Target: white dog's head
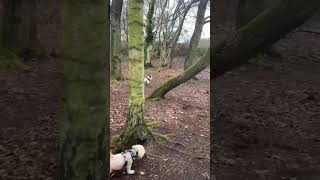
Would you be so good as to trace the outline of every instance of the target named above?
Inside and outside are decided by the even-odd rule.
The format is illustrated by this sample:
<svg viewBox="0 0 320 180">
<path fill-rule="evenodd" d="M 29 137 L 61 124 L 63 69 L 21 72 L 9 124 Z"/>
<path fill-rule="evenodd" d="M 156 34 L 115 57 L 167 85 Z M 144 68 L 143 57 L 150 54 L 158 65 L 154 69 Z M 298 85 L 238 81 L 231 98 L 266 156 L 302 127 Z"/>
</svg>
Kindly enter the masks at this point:
<svg viewBox="0 0 320 180">
<path fill-rule="evenodd" d="M 132 149 L 136 151 L 138 156 L 140 159 L 144 156 L 145 152 L 145 150 L 143 146 L 141 145 L 134 145 L 133 144 Z"/>
<path fill-rule="evenodd" d="M 152 80 L 152 76 L 149 74 L 148 73 L 147 78 L 148 80 Z"/>
</svg>

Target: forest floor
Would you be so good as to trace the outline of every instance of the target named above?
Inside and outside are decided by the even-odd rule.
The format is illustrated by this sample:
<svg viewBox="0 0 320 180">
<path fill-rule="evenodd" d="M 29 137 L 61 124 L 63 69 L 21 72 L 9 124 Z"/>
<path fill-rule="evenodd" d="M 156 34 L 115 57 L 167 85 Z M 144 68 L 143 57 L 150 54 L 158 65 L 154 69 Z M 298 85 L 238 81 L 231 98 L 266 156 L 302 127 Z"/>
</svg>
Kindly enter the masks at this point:
<svg viewBox="0 0 320 180">
<path fill-rule="evenodd" d="M 212 179 L 227 180 L 320 180 L 320 71 L 320 34 L 316 33 L 296 32 L 290 34 L 284 39 L 278 42 L 276 46 L 283 55 L 283 59 L 275 59 L 266 63 L 260 63 L 248 64 L 229 72 L 213 81 L 213 91 L 214 104 L 211 108 L 212 116 L 212 135 L 214 143 L 211 144 L 212 152 Z"/>
<path fill-rule="evenodd" d="M 0 70 L 0 116 L 1 120 L 0 127 L 0 180 L 53 180 L 56 175 L 57 165 L 58 119 L 62 109 L 61 95 L 62 69 L 58 59 L 47 59 L 45 60 L 35 60 L 27 63 L 31 68 L 31 72 L 23 72 L 12 70 Z M 208 179 L 209 179 L 209 152 L 210 147 L 209 136 L 209 69 L 198 75 L 199 81 L 192 80 L 178 87 L 167 94 L 165 100 L 155 101 L 146 101 L 145 121 L 161 121 L 160 126 L 154 131 L 165 134 L 169 134 L 172 141 L 161 145 L 148 139 L 145 145 L 147 155 L 141 160 L 135 161 L 133 168 L 136 172 L 135 176 L 118 173 L 112 179 Z M 113 134 L 120 131 L 124 126 L 127 116 L 128 81 L 125 80 L 111 86 L 111 129 Z M 182 71 L 182 59 L 178 58 L 179 62 L 171 69 L 163 69 L 153 68 L 145 70 L 153 76 L 151 84 L 145 88 L 146 96 L 154 89 L 171 77 Z M 124 73 L 128 64 L 124 63 Z"/>
<path fill-rule="evenodd" d="M 170 179 L 201 180 L 209 179 L 210 173 L 209 161 L 210 155 L 210 130 L 209 121 L 210 117 L 209 106 L 209 95 L 210 91 L 209 87 L 209 68 L 197 75 L 198 80 L 191 80 L 169 92 L 164 99 L 159 101 L 147 100 L 145 106 L 145 121 L 160 121 L 160 127 L 155 128 L 153 131 L 164 134 L 169 134 L 170 142 L 160 143 L 149 140 L 144 145 L 146 149 L 146 157 L 141 160 L 134 162 L 133 169 L 136 170 L 136 175 L 128 175 L 119 173 L 111 179 L 144 179 L 148 180 L 155 179 Z M 111 86 L 111 126 L 112 134 L 119 133 L 124 126 L 127 118 L 128 108 L 128 99 L 129 85 L 127 79 Z M 163 69 L 159 68 L 159 59 L 153 59 L 154 67 L 146 69 L 146 74 L 152 74 L 151 84 L 145 86 L 145 98 L 154 90 L 170 78 L 177 75 L 183 71 L 183 58 L 177 58 L 174 63 L 172 69 Z M 124 76 L 127 77 L 127 63 L 123 63 Z"/>
</svg>

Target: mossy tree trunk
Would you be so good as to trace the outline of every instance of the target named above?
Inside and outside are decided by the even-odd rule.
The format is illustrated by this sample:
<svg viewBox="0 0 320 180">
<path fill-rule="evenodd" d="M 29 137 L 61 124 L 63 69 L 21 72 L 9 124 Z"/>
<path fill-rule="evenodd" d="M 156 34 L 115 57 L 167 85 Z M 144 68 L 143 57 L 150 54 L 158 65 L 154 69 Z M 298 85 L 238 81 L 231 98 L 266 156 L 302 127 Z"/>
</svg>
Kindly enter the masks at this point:
<svg viewBox="0 0 320 180">
<path fill-rule="evenodd" d="M 4 23 L 3 30 L 3 46 L 9 49 L 18 54 L 24 52 L 24 51 L 33 49 L 35 45 L 36 37 L 36 18 L 35 14 L 36 10 L 36 0 L 4 0 L 4 15 L 3 19 Z"/>
<path fill-rule="evenodd" d="M 203 27 L 205 20 L 205 13 L 208 1 L 209 0 L 200 0 L 199 6 L 198 7 L 197 16 L 196 20 L 195 27 L 192 37 L 190 41 L 188 53 L 185 60 L 184 64 L 184 68 L 185 70 L 187 69 L 194 64 L 194 61 L 197 57 L 197 53 L 198 45 L 200 40 Z"/>
<path fill-rule="evenodd" d="M 236 29 L 240 29 L 240 28 L 248 23 L 252 20 L 258 15 L 266 9 L 271 7 L 277 3 L 279 3 L 280 0 L 240 0 L 238 4 L 236 24 Z M 263 51 L 270 56 L 281 57 L 280 52 L 279 54 L 273 46 L 269 46 L 271 47 L 266 47 Z"/>
<path fill-rule="evenodd" d="M 112 0 L 111 11 L 111 59 L 112 57 L 111 66 L 111 78 L 114 80 L 121 80 L 122 78 L 121 65 L 121 60 L 120 56 L 121 50 L 121 16 L 122 10 L 123 0 L 114 0 L 113 2 Z"/>
<path fill-rule="evenodd" d="M 196 63 L 190 67 L 178 76 L 172 78 L 166 82 L 154 91 L 148 98 L 149 99 L 159 99 L 164 98 L 164 97 L 168 92 L 181 84 L 185 83 L 187 81 L 203 70 L 209 65 L 210 61 L 210 47 L 202 58 Z"/>
<path fill-rule="evenodd" d="M 146 34 L 145 43 L 145 49 L 144 53 L 145 63 L 145 67 L 152 67 L 151 59 L 152 57 L 152 50 L 154 39 L 154 30 L 155 24 L 153 16 L 154 15 L 155 5 L 156 0 L 151 0 L 150 4 L 149 5 L 149 10 L 147 16 Z"/>
<path fill-rule="evenodd" d="M 246 25 L 241 28 L 233 35 L 229 38 L 217 44 L 213 49 L 211 66 L 211 71 L 212 75 L 211 78 L 215 78 L 234 68 L 244 64 L 248 62 L 248 59 L 264 49 L 282 38 L 294 29 L 301 25 L 319 9 L 320 5 L 320 0 L 311 0 L 307 1 L 301 0 L 283 0 L 260 14 Z"/>
<path fill-rule="evenodd" d="M 108 27 L 110 26 L 109 7 L 109 0 L 83 0 L 79 1 L 71 0 L 64 0 L 62 9 L 63 29 L 62 57 L 64 68 L 63 93 L 64 109 L 64 115 L 61 121 L 59 133 L 60 133 L 59 146 L 60 151 L 59 156 L 59 169 L 58 180 L 105 180 L 109 178 L 109 151 L 108 153 L 109 141 L 109 84 L 110 70 L 109 51 L 110 31 Z"/>
<path fill-rule="evenodd" d="M 129 109 L 128 118 L 126 122 L 126 127 L 124 131 L 120 135 L 120 141 L 118 144 L 118 150 L 123 150 L 131 147 L 131 145 L 141 143 L 146 139 L 147 135 L 147 128 L 144 119 L 144 47 L 143 12 L 143 1 L 139 0 L 130 0 L 128 3 L 128 30 L 129 62 L 129 70 L 128 74 L 130 86 L 129 103 Z"/>
</svg>

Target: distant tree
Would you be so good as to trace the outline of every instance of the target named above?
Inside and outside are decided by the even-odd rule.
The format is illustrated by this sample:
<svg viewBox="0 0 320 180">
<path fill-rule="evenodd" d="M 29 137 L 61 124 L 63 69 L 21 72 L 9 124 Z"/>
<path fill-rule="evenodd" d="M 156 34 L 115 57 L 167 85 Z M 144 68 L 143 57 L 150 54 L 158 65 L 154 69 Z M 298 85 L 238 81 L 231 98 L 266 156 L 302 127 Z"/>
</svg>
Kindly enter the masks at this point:
<svg viewBox="0 0 320 180">
<path fill-rule="evenodd" d="M 111 55 L 111 78 L 114 80 L 118 80 L 122 79 L 121 64 L 121 60 L 120 56 L 121 50 L 121 18 L 122 10 L 123 0 L 113 0 L 111 6 Z"/>
<path fill-rule="evenodd" d="M 189 44 L 189 48 L 184 64 L 184 68 L 185 70 L 189 68 L 189 67 L 193 65 L 194 61 L 197 57 L 197 51 L 204 23 L 205 23 L 205 14 L 208 1 L 209 0 L 200 0 L 200 2 L 198 8 L 196 21 L 195 26 L 195 28 Z"/>
<path fill-rule="evenodd" d="M 18 54 L 34 48 L 36 40 L 36 14 L 35 16 L 36 8 L 36 0 L 27 0 L 29 1 L 21 0 L 3 0 L 3 8 L 4 12 L 3 17 L 2 42 L 3 46 Z"/>
<path fill-rule="evenodd" d="M 193 6 L 195 4 L 200 1 L 198 0 L 193 0 L 187 5 L 186 6 L 184 2 L 184 7 L 185 6 L 182 16 L 179 19 L 179 23 L 175 32 L 173 36 L 170 41 L 170 45 L 167 50 L 167 58 L 169 58 L 169 68 L 173 67 L 172 66 L 172 62 L 174 55 L 175 50 L 182 31 L 183 30 L 183 26 L 186 18 L 189 11 Z"/>
<path fill-rule="evenodd" d="M 110 100 L 109 96 L 110 58 L 109 46 L 110 38 L 110 29 L 105 27 L 110 27 L 109 4 L 109 0 L 83 0 L 79 1 L 73 0 L 64 0 L 62 8 L 63 29 L 62 54 L 61 56 L 64 67 L 63 93 L 64 109 L 64 115 L 62 118 L 59 131 L 60 135 L 59 142 L 59 165 L 58 180 L 104 180 L 109 179 L 109 152 L 106 151 L 109 146 L 109 104 Z"/>
<path fill-rule="evenodd" d="M 168 34 L 167 28 L 168 30 L 168 23 L 165 21 L 168 21 L 169 17 L 169 14 L 165 13 L 168 5 L 168 0 L 163 1 L 160 1 L 160 7 L 161 13 L 159 23 L 159 34 L 160 52 L 160 66 L 162 67 L 166 67 L 168 64 L 166 57 L 166 50 L 168 42 L 167 39 Z"/>
<path fill-rule="evenodd" d="M 140 143 L 145 140 L 148 134 L 148 130 L 144 120 L 144 42 L 143 5 L 143 1 L 139 0 L 129 0 L 128 5 L 128 31 L 129 61 L 129 70 L 128 74 L 130 86 L 129 103 L 129 111 L 125 129 L 120 135 L 118 146 L 118 150 L 123 150 L 131 147 L 131 145 Z"/>
<path fill-rule="evenodd" d="M 151 58 L 152 51 L 154 39 L 154 34 L 155 36 L 154 29 L 155 28 L 154 13 L 156 0 L 151 0 L 151 2 L 149 4 L 149 10 L 147 16 L 146 30 L 145 45 L 144 54 L 145 62 L 145 66 L 148 67 L 152 67 Z"/>
</svg>

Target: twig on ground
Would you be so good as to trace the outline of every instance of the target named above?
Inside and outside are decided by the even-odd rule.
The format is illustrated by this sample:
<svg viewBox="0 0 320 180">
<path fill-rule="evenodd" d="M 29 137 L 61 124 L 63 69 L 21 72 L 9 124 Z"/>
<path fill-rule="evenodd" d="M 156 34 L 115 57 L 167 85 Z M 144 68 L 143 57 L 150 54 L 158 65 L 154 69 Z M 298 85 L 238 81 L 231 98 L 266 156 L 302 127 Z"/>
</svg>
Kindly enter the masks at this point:
<svg viewBox="0 0 320 180">
<path fill-rule="evenodd" d="M 169 139 L 166 141 L 168 141 L 172 143 L 180 145 L 184 147 L 185 147 L 185 145 L 179 142 L 177 142 Z"/>
<path fill-rule="evenodd" d="M 167 159 L 164 157 L 160 156 L 149 153 L 146 155 L 148 156 L 161 159 Z"/>
</svg>

